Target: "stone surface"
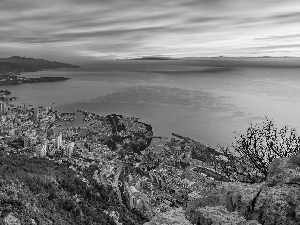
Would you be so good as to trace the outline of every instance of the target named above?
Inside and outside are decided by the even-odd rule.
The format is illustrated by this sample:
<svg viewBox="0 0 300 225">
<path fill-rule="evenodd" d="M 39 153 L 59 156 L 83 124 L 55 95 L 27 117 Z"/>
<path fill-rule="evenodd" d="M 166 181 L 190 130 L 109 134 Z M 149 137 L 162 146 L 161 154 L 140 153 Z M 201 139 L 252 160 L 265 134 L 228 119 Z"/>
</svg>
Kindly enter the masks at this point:
<svg viewBox="0 0 300 225">
<path fill-rule="evenodd" d="M 268 169 L 267 184 L 268 186 L 297 184 L 300 185 L 300 156 L 296 156 L 296 157 L 287 158 L 275 159 L 270 165 Z"/>
<path fill-rule="evenodd" d="M 144 224 L 145 225 L 191 225 L 191 223 L 185 218 L 184 211 L 182 208 L 178 208 L 178 209 L 168 211 L 157 216 L 156 216 L 150 221 Z"/>
<path fill-rule="evenodd" d="M 9 213 L 4 219 L 4 224 L 7 225 L 21 225 L 20 220 L 11 213 Z"/>
<path fill-rule="evenodd" d="M 278 224 L 285 225 L 293 225 L 300 224 L 300 165 L 299 163 L 300 161 L 298 157 L 294 157 L 288 158 L 277 159 L 272 162 L 269 167 L 269 173 L 267 179 L 266 185 L 259 194 L 256 200 L 255 204 L 253 204 L 253 209 L 251 217 L 259 221 L 264 224 L 269 225 L 274 225 Z"/>
<path fill-rule="evenodd" d="M 226 208 L 225 206 L 220 206 L 210 207 L 206 207 L 198 208 L 193 215 L 191 219 L 192 224 L 211 225 L 242 225 L 240 224 L 247 225 L 258 225 L 259 223 L 255 221 L 248 221 L 243 217 L 238 214 L 238 212 L 229 212 Z"/>
<path fill-rule="evenodd" d="M 287 225 L 300 224 L 300 200 L 299 198 L 300 188 L 295 186 L 288 186 L 265 187 L 259 195 L 253 208 L 251 217 L 257 220 L 266 225 L 277 225 L 275 224 Z"/>
<path fill-rule="evenodd" d="M 265 185 L 265 183 L 256 184 L 252 184 L 250 185 L 245 183 L 233 182 L 226 182 L 228 183 L 223 183 L 221 188 L 220 191 L 220 203 L 218 204 L 225 206 L 227 210 L 231 212 L 235 211 L 239 211 L 243 214 L 247 213 L 249 206 L 252 202 L 255 197 L 258 193 Z"/>
<path fill-rule="evenodd" d="M 269 171 L 266 182 L 261 184 L 223 183 L 220 193 L 221 194 L 220 201 L 220 205 L 226 206 L 226 209 L 231 212 L 237 210 L 245 219 L 253 219 L 263 224 L 270 225 L 292 225 L 300 224 L 300 157 L 296 157 L 275 159 L 269 166 Z"/>
<path fill-rule="evenodd" d="M 189 204 L 187 208 L 186 215 L 193 223 L 204 224 L 241 224 L 254 223 L 252 220 L 258 221 L 259 223 L 267 225 L 293 225 L 300 224 L 300 157 L 275 159 L 269 166 L 269 173 L 266 182 L 258 184 L 249 184 L 234 182 L 225 182 L 215 189 L 210 195 L 204 196 Z"/>
<path fill-rule="evenodd" d="M 192 217 L 196 209 L 200 207 L 204 207 L 208 206 L 209 207 L 224 206 L 228 212 L 232 212 L 237 211 L 242 215 L 247 215 L 249 208 L 253 200 L 258 193 L 265 185 L 264 183 L 258 184 L 248 184 L 236 182 L 224 182 L 209 193 L 209 194 L 189 203 L 186 210 L 186 217 Z"/>
</svg>

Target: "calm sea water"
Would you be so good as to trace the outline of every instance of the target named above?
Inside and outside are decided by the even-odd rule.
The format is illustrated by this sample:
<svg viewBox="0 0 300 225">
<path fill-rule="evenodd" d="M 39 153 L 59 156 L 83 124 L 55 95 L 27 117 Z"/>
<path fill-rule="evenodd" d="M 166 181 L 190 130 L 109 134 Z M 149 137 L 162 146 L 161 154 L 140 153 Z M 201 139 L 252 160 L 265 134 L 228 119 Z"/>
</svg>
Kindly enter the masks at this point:
<svg viewBox="0 0 300 225">
<path fill-rule="evenodd" d="M 153 125 L 154 135 L 166 136 L 170 137 L 172 132 L 187 136 L 212 146 L 229 144 L 233 139 L 234 131 L 243 132 L 250 123 L 261 122 L 266 115 L 275 120 L 278 126 L 289 125 L 300 128 L 300 69 L 272 68 L 240 68 L 204 67 L 191 62 L 177 61 L 105 61 L 98 63 L 97 68 L 64 69 L 58 70 L 48 70 L 35 73 L 24 73 L 23 75 L 28 77 L 49 76 L 63 76 L 72 78 L 63 82 L 27 84 L 0 87 L 12 91 L 13 95 L 20 98 L 16 103 L 28 102 L 34 105 L 51 106 L 63 112 L 71 112 L 77 109 L 84 109 L 104 115 L 113 113 L 138 116 L 142 121 Z"/>
</svg>

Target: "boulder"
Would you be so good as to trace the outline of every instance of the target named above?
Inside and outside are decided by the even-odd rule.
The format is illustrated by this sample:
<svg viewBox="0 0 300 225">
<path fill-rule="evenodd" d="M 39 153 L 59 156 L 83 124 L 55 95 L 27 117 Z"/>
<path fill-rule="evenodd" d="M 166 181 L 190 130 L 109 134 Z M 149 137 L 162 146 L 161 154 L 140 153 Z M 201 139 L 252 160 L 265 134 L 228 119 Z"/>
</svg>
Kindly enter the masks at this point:
<svg viewBox="0 0 300 225">
<path fill-rule="evenodd" d="M 228 211 L 230 212 L 237 211 L 244 215 L 244 216 L 247 214 L 252 203 L 255 198 L 265 185 L 265 183 L 253 184 L 242 183 L 236 182 L 225 182 L 227 183 L 223 183 L 221 188 L 219 192 L 220 194 L 220 200 L 219 204 L 225 206 Z"/>
<path fill-rule="evenodd" d="M 221 190 L 220 205 L 224 205 L 228 211 L 236 211 L 246 219 L 252 219 L 266 225 L 293 225 L 300 224 L 300 159 L 298 155 L 297 157 L 284 158 L 276 159 L 270 164 L 267 177 L 266 182 L 259 184 L 223 183 Z"/>
<path fill-rule="evenodd" d="M 4 219 L 4 224 L 7 225 L 21 225 L 20 220 L 11 213 L 9 213 Z"/>
<path fill-rule="evenodd" d="M 300 187 L 284 185 L 272 187 L 265 187 L 258 196 L 251 212 L 249 212 L 248 216 L 266 225 L 293 225 L 300 224 Z"/>
<path fill-rule="evenodd" d="M 187 208 L 186 215 L 193 223 L 204 224 L 253 224 L 257 221 L 262 224 L 269 225 L 293 225 L 300 224 L 300 156 L 295 157 L 275 159 L 269 166 L 269 172 L 265 182 L 258 184 L 250 184 L 235 182 L 225 182 L 221 184 L 208 195 L 202 197 L 197 200 L 190 203 Z"/>
<path fill-rule="evenodd" d="M 248 184 L 236 182 L 224 182 L 217 187 L 208 194 L 194 201 L 189 202 L 186 211 L 186 217 L 192 217 L 196 209 L 200 207 L 207 207 L 224 206 L 228 212 L 232 212 L 237 211 L 242 215 L 247 215 L 249 210 L 249 206 L 252 202 L 255 197 L 264 186 L 264 183 L 256 184 Z"/>
<path fill-rule="evenodd" d="M 273 186 L 284 185 L 299 185 L 300 187 L 300 156 L 295 156 L 297 157 L 284 158 L 276 159 L 269 165 L 268 172 L 267 181 L 267 185 L 271 187 Z"/>
<path fill-rule="evenodd" d="M 266 225 L 274 225 L 278 224 L 285 225 L 293 225 L 300 224 L 300 162 L 299 156 L 294 157 L 276 159 L 269 165 L 269 171 L 266 182 L 266 186 L 262 190 L 257 197 L 251 213 L 251 217 Z"/>
</svg>

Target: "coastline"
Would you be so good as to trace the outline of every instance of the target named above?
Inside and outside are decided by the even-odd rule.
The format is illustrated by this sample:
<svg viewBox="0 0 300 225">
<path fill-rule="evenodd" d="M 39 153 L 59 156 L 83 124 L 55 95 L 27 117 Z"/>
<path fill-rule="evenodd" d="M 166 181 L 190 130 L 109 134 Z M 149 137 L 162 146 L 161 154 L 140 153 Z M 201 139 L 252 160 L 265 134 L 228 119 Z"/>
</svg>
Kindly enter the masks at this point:
<svg viewBox="0 0 300 225">
<path fill-rule="evenodd" d="M 50 107 L 31 107 L 27 104 L 20 106 L 9 104 L 4 105 L 0 124 L 2 128 L 1 133 L 2 150 L 1 154 L 3 158 L 17 160 L 25 157 L 33 162 L 37 159 L 64 166 L 77 175 L 80 180 L 90 185 L 94 183 L 113 190 L 117 195 L 120 203 L 130 210 L 136 210 L 149 220 L 159 213 L 165 211 L 165 205 L 172 208 L 186 207 L 187 203 L 195 198 L 187 195 L 194 191 L 196 187 L 187 190 L 183 189 L 185 180 L 179 177 L 186 169 L 192 173 L 206 173 L 218 183 L 221 175 L 211 167 L 204 154 L 220 154 L 190 139 L 173 134 L 183 140 L 169 140 L 154 136 L 151 125 L 139 121 L 139 118 L 112 114 L 107 116 L 103 116 L 83 110 L 77 110 L 83 113 L 83 120 L 92 122 L 83 127 L 69 127 L 61 128 L 58 122 L 65 119 L 74 118 L 75 114 L 70 112 L 66 113 L 55 111 Z M 153 138 L 159 138 L 161 142 L 157 145 L 162 147 L 162 151 L 155 151 L 151 145 Z M 202 155 L 195 155 L 199 148 L 206 148 L 210 150 Z M 207 180 L 203 174 L 198 182 L 203 182 L 202 178 Z M 198 158 L 204 160 L 200 165 Z M 133 202 L 132 198 L 136 198 L 136 203 Z M 152 187 L 150 191 L 146 186 Z M 178 180 L 183 180 L 179 184 Z M 192 159 L 193 154 L 196 158 Z"/>
<path fill-rule="evenodd" d="M 21 77 L 22 72 L 36 72 L 41 71 L 47 69 L 73 68 L 79 68 L 79 66 L 57 62 L 55 62 L 39 59 L 28 58 L 15 56 L 8 58 L 0 58 L 0 85 L 14 85 L 26 83 L 54 82 L 60 81 L 64 81 L 70 79 L 65 77 L 43 77 L 33 78 Z"/>
<path fill-rule="evenodd" d="M 8 75 L 0 75 L 0 80 L 1 78 L 0 85 L 17 85 L 27 83 L 35 83 L 48 82 L 52 82 L 65 81 L 71 78 L 61 77 L 48 77 L 30 78 L 22 77 L 18 76 Z"/>
</svg>

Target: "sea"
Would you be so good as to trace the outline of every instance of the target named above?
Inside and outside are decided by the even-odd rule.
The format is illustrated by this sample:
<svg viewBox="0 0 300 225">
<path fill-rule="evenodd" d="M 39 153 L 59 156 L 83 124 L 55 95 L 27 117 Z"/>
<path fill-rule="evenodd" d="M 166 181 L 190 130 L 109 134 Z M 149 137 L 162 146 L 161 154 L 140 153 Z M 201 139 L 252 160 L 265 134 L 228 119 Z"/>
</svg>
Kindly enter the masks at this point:
<svg viewBox="0 0 300 225">
<path fill-rule="evenodd" d="M 300 68 L 250 67 L 218 66 L 203 66 L 191 61 L 177 60 L 104 60 L 92 65 L 74 69 L 45 70 L 33 73 L 22 73 L 26 77 L 59 76 L 69 77 L 71 79 L 60 82 L 38 83 L 4 86 L 0 88 L 12 91 L 12 96 L 18 97 L 14 104 L 28 103 L 34 106 L 50 106 L 62 112 L 75 112 L 78 108 L 102 115 L 108 115 L 114 113 L 129 116 L 136 116 L 143 122 L 152 125 L 155 136 L 170 137 L 174 133 L 189 137 L 212 147 L 230 145 L 236 134 L 243 133 L 250 124 L 262 123 L 266 117 L 274 120 L 278 127 L 289 125 L 300 131 Z M 78 120 L 74 125 L 83 125 L 82 121 Z"/>
</svg>

